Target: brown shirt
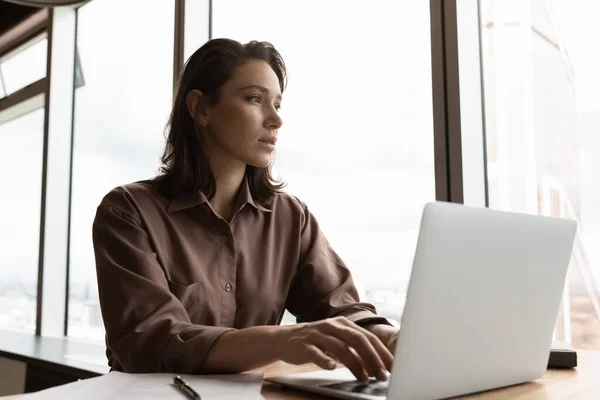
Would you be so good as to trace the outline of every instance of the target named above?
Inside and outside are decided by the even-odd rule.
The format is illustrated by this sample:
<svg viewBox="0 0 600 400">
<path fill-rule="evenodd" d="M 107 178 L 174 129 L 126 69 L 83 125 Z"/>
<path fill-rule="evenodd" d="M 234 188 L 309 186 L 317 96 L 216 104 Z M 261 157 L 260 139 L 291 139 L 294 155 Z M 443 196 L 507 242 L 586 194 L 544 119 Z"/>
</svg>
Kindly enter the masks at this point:
<svg viewBox="0 0 600 400">
<path fill-rule="evenodd" d="M 334 316 L 344 316 L 355 322 L 370 320 L 382 322 L 372 305 L 360 302 L 349 270 L 329 245 L 317 222 L 304 203 L 289 194 L 278 193 L 264 205 L 253 201 L 247 182 L 243 183 L 234 207 L 235 214 L 229 224 L 215 213 L 205 195 L 200 192 L 169 200 L 158 192 L 153 181 L 141 181 L 116 188 L 105 196 L 98 208 L 93 227 L 93 233 L 100 301 L 106 332 L 107 356 L 112 370 L 131 372 L 165 372 L 200 373 L 210 347 L 219 336 L 228 331 L 252 326 L 279 324 L 285 309 L 297 317 L 298 322 L 313 321 Z"/>
</svg>

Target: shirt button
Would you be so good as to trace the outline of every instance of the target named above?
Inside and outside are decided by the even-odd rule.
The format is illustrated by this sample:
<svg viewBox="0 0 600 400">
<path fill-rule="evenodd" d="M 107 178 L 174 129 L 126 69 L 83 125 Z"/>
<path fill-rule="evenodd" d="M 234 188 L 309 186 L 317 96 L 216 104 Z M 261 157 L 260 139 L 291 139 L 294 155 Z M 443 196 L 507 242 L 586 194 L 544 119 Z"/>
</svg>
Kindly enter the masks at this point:
<svg viewBox="0 0 600 400">
<path fill-rule="evenodd" d="M 230 292 L 232 288 L 232 285 L 228 283 L 225 286 L 225 290 L 228 292 Z"/>
<path fill-rule="evenodd" d="M 220 240 L 222 243 L 226 243 L 227 241 L 227 237 L 223 236 L 220 238 Z"/>
</svg>

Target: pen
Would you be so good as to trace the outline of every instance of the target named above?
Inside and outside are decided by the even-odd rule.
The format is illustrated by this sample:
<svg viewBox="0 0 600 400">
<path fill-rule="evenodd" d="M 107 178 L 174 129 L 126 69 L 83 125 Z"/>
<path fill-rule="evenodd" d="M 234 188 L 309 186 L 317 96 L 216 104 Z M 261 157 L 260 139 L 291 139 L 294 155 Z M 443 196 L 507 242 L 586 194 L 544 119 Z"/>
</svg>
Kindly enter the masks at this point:
<svg viewBox="0 0 600 400">
<path fill-rule="evenodd" d="M 184 381 L 179 377 L 181 376 L 175 376 L 173 379 L 174 384 L 178 386 L 181 391 L 192 400 L 201 400 L 201 398 L 199 394 L 193 389 Z"/>
</svg>

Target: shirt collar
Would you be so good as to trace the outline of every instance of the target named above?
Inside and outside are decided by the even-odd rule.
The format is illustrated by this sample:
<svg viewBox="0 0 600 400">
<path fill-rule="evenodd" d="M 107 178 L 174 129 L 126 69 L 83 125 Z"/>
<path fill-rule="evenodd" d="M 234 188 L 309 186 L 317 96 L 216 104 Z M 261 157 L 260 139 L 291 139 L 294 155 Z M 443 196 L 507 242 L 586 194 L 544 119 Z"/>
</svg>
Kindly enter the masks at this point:
<svg viewBox="0 0 600 400">
<path fill-rule="evenodd" d="M 200 204 L 209 203 L 208 199 L 204 193 L 199 190 L 195 192 L 183 194 L 172 199 L 169 203 L 167 211 L 170 213 L 190 208 Z M 248 182 L 247 177 L 244 177 L 240 190 L 234 205 L 234 210 L 240 210 L 245 204 L 249 204 L 258 210 L 266 212 L 271 212 L 272 210 L 263 206 L 253 199 Z"/>
<path fill-rule="evenodd" d="M 245 176 L 240 189 L 236 203 L 235 209 L 240 210 L 245 204 L 249 204 L 258 210 L 266 212 L 271 212 L 271 210 L 265 207 L 254 200 L 251 194 L 250 187 L 248 182 L 248 178 Z"/>
<path fill-rule="evenodd" d="M 169 213 L 178 211 L 190 208 L 204 203 L 208 203 L 208 200 L 204 193 L 199 190 L 194 192 L 182 194 L 172 199 L 169 203 L 167 210 Z"/>
</svg>

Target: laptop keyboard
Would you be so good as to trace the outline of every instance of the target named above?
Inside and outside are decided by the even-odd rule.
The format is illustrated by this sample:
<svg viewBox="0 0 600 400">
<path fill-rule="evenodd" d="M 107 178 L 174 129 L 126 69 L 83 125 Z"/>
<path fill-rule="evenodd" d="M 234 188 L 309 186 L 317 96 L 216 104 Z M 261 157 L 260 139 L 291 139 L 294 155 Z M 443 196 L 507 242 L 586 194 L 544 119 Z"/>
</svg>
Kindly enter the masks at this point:
<svg viewBox="0 0 600 400">
<path fill-rule="evenodd" d="M 373 379 L 368 383 L 362 383 L 356 380 L 323 385 L 320 386 L 322 387 L 339 390 L 348 392 L 357 393 L 368 395 L 385 397 L 387 393 L 388 385 L 388 381 L 378 381 Z"/>
</svg>

